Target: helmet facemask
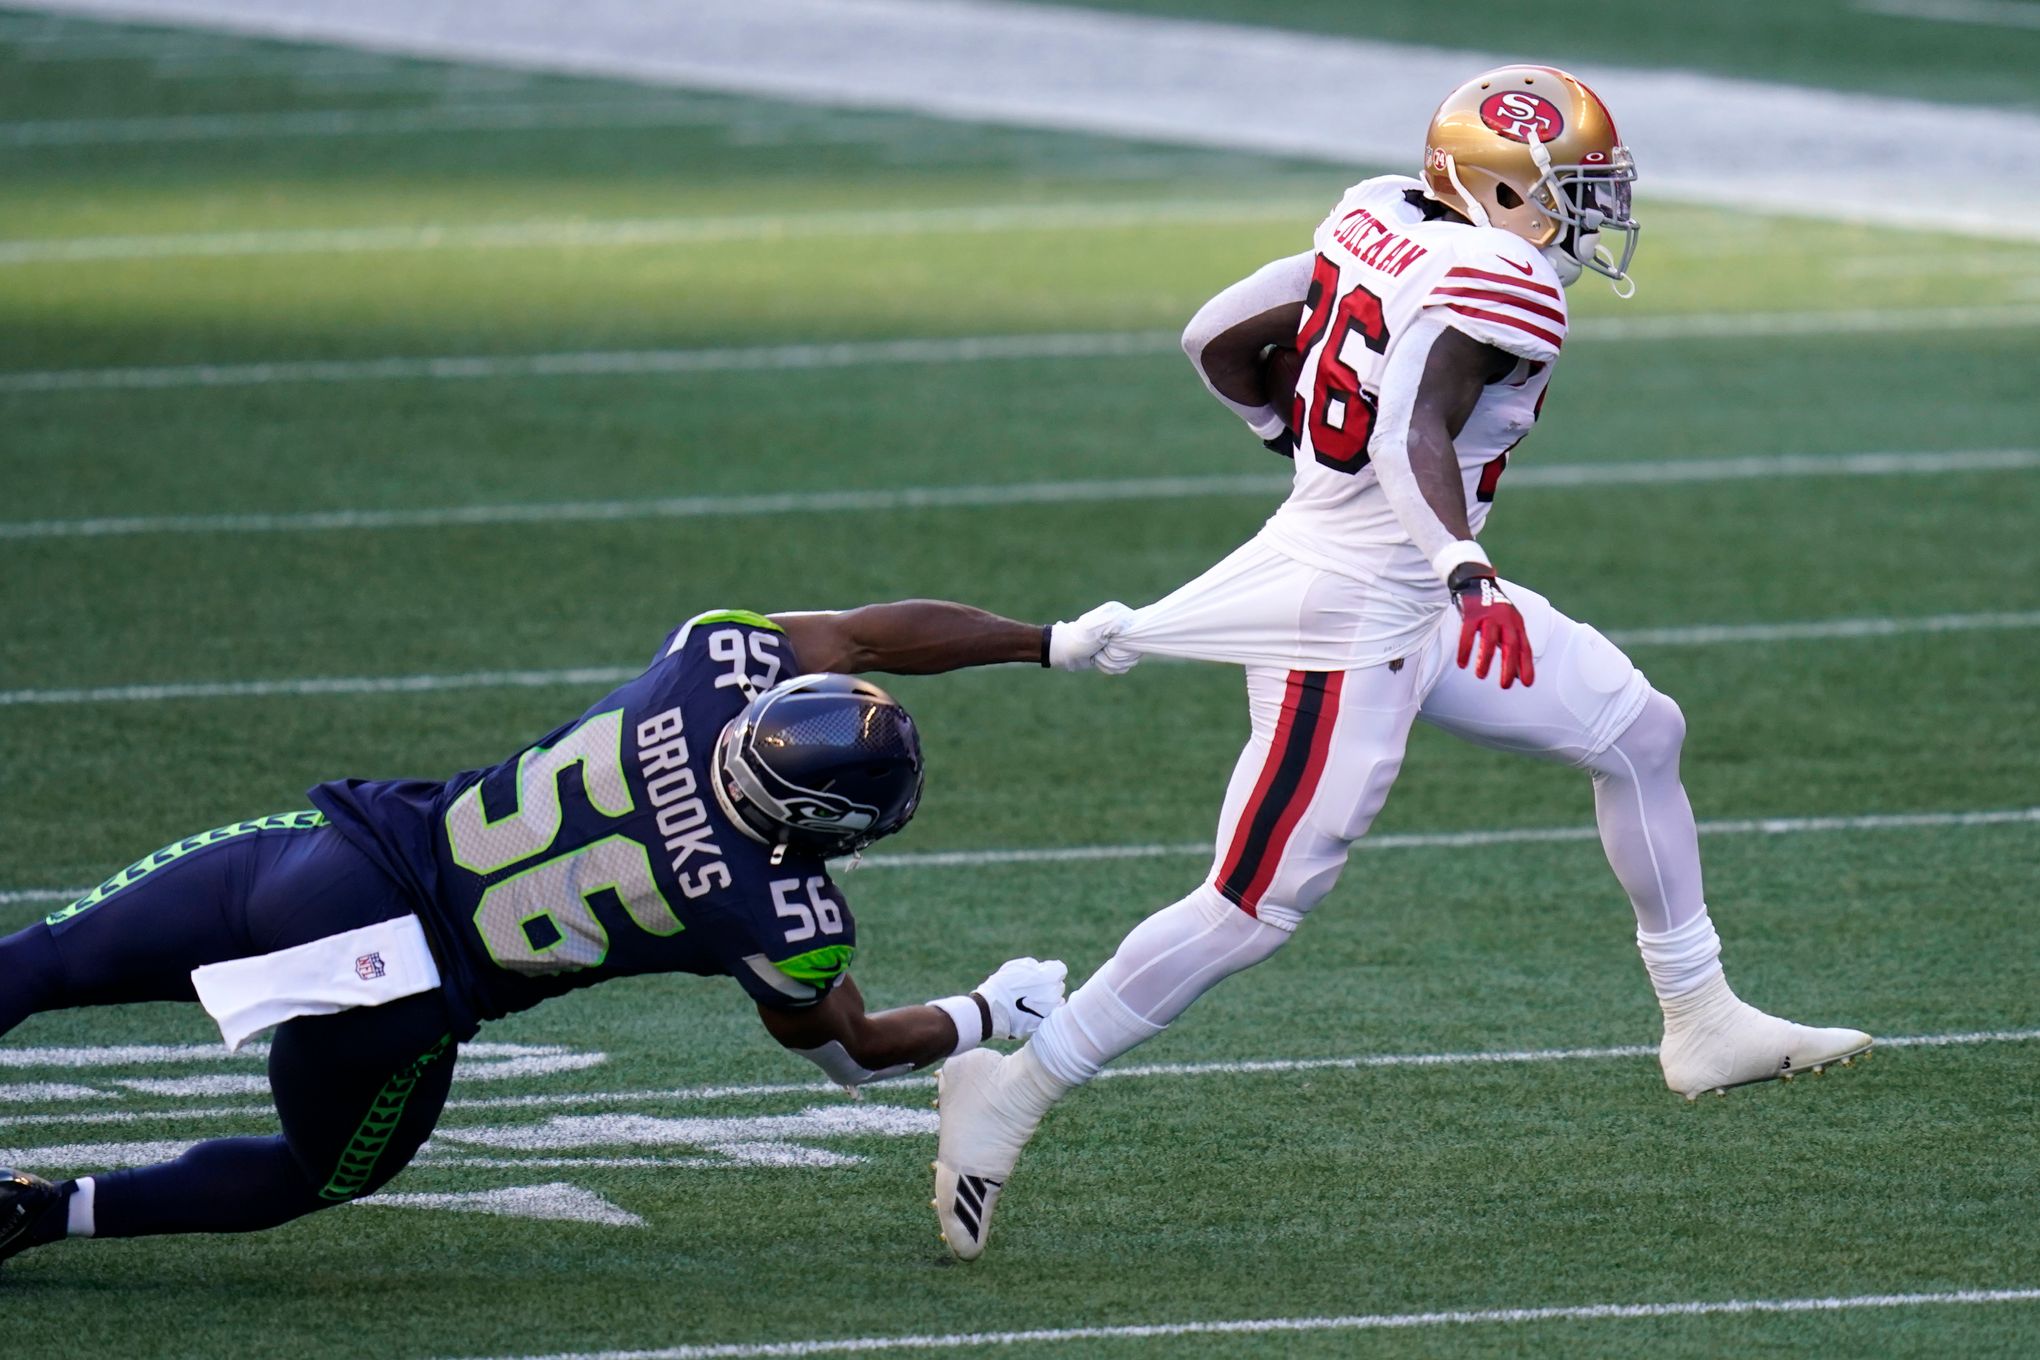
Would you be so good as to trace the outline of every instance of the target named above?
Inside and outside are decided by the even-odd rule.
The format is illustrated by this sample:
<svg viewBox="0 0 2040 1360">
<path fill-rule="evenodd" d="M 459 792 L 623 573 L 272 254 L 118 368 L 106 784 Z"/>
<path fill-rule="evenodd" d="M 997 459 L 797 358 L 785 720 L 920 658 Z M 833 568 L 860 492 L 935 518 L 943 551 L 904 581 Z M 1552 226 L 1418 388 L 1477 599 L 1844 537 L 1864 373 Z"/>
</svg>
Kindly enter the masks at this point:
<svg viewBox="0 0 2040 1360">
<path fill-rule="evenodd" d="M 1529 138 L 1530 152 L 1541 174 L 1529 191 L 1533 202 L 1553 228 L 1542 242 L 1531 238 L 1569 286 L 1586 269 L 1611 279 L 1619 297 L 1633 296 L 1635 284 L 1626 271 L 1637 246 L 1639 227 L 1631 213 L 1632 185 L 1636 177 L 1633 159 L 1625 147 L 1616 146 L 1600 164 L 1552 165 L 1548 152 L 1533 132 Z M 1608 231 L 1622 236 L 1621 254 L 1618 259 L 1601 238 Z"/>
</svg>

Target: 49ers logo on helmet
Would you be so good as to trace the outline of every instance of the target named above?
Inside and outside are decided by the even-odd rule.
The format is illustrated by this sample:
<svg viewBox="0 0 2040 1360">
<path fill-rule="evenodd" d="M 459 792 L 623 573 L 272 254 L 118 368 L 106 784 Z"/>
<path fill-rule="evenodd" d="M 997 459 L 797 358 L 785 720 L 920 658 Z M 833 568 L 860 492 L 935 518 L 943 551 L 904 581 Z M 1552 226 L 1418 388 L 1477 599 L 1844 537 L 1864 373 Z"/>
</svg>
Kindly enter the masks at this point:
<svg viewBox="0 0 2040 1360">
<path fill-rule="evenodd" d="M 1491 95 L 1480 104 L 1479 113 L 1486 127 L 1511 140 L 1527 143 L 1532 132 L 1540 142 L 1549 142 L 1561 134 L 1564 128 L 1563 116 L 1555 105 L 1537 94 L 1524 90 L 1512 90 Z"/>
</svg>

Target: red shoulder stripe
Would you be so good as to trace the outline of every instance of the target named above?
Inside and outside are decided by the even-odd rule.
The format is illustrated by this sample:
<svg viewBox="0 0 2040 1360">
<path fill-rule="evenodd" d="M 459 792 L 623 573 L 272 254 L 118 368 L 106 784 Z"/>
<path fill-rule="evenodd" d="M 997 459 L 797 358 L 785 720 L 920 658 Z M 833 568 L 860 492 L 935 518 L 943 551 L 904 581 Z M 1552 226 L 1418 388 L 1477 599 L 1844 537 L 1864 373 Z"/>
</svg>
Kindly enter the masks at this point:
<svg viewBox="0 0 2040 1360">
<path fill-rule="evenodd" d="M 1504 314 L 1466 306 L 1456 303 L 1445 304 L 1452 310 L 1470 316 L 1512 326 L 1539 338 L 1556 348 L 1562 346 L 1562 337 L 1540 327 Z"/>
<path fill-rule="evenodd" d="M 1521 278 L 1513 278 L 1495 273 L 1458 265 L 1447 272 L 1445 278 L 1469 278 L 1495 283 L 1505 284 L 1537 294 L 1555 299 L 1562 299 L 1562 292 L 1543 284 Z"/>
<path fill-rule="evenodd" d="M 1476 288 L 1439 287 L 1433 290 L 1433 296 L 1458 296 L 1506 304 L 1535 315 L 1544 317 L 1563 327 L 1566 322 L 1566 314 L 1560 310 L 1498 291 Z"/>
</svg>

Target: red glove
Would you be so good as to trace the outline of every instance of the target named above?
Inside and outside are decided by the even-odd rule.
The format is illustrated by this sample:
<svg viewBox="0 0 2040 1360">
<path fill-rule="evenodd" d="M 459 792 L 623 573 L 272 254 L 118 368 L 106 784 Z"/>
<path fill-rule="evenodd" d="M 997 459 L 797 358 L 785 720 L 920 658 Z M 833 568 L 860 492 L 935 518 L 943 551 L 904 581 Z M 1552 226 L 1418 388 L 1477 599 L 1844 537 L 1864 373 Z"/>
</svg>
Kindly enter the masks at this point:
<svg viewBox="0 0 2040 1360">
<path fill-rule="evenodd" d="M 1500 657 L 1500 687 L 1507 690 L 1519 676 L 1526 687 L 1534 683 L 1534 664 L 1524 619 L 1516 607 L 1503 595 L 1490 567 L 1467 565 L 1454 570 L 1449 588 L 1463 621 L 1456 662 L 1463 670 L 1473 657 L 1476 638 L 1480 644 L 1475 676 L 1486 679 L 1492 659 Z"/>
</svg>

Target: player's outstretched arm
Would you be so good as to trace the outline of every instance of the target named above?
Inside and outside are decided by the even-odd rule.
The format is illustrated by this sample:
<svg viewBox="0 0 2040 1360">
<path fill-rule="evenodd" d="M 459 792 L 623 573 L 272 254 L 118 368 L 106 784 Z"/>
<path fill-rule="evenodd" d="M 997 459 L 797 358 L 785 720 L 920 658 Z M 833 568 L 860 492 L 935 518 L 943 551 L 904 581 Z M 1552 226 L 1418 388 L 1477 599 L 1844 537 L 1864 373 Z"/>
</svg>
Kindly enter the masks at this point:
<svg viewBox="0 0 2040 1360">
<path fill-rule="evenodd" d="M 901 1074 L 976 1047 L 989 1040 L 1025 1038 L 1063 1001 L 1066 967 L 1060 962 L 1024 958 L 1009 961 L 968 994 L 869 1014 L 854 980 L 846 975 L 820 1002 L 801 1010 L 778 1010 L 760 1004 L 761 1020 L 777 1042 L 811 1060 L 840 1085 L 850 1088 Z"/>
<path fill-rule="evenodd" d="M 802 670 L 847 673 L 933 674 L 974 666 L 1027 662 L 1073 670 L 1095 666 L 1097 653 L 1114 637 L 1128 610 L 1122 604 L 1107 604 L 1075 621 L 1045 626 L 1017 621 L 963 604 L 936 600 L 910 600 L 834 612 L 774 614 L 771 620 L 783 630 Z"/>
</svg>

